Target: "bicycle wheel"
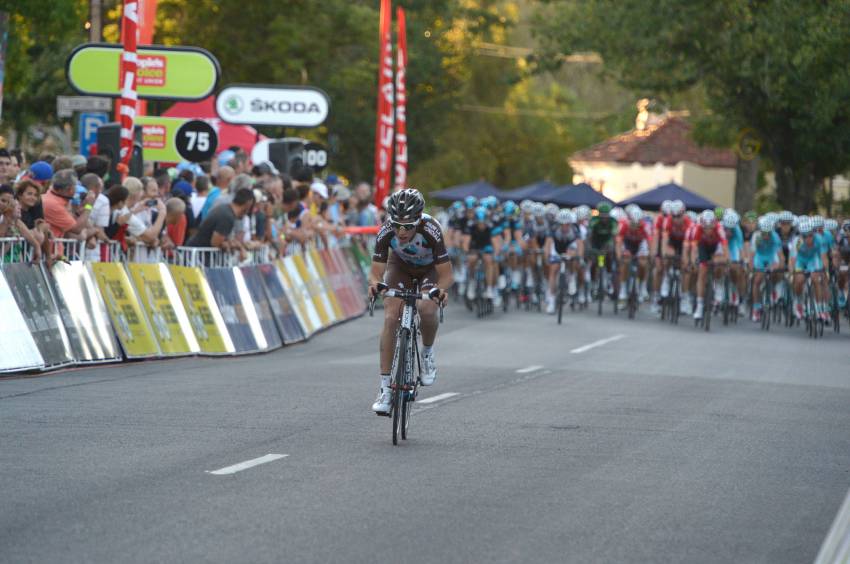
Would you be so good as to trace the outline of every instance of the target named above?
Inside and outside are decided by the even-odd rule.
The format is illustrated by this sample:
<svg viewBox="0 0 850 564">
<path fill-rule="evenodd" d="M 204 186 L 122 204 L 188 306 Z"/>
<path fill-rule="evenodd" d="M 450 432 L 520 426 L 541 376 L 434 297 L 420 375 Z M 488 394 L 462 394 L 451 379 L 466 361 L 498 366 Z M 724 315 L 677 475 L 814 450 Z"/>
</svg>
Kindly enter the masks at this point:
<svg viewBox="0 0 850 564">
<path fill-rule="evenodd" d="M 598 315 L 601 316 L 603 312 L 603 308 L 605 295 L 605 280 L 604 267 L 599 267 L 597 270 L 597 293 L 596 298 L 598 306 Z"/>
<path fill-rule="evenodd" d="M 636 276 L 630 275 L 627 285 L 628 299 L 627 306 L 628 319 L 634 319 L 637 308 L 637 281 Z"/>
<path fill-rule="evenodd" d="M 704 292 L 704 303 L 703 322 L 705 331 L 708 332 L 710 329 L 711 320 L 713 312 L 713 296 L 714 288 L 713 269 L 709 263 L 706 279 L 706 286 Z"/>
<path fill-rule="evenodd" d="M 393 375 L 392 404 L 392 433 L 393 445 L 397 445 L 402 433 L 403 426 L 404 394 L 405 375 L 407 362 L 408 344 L 409 335 L 405 329 L 399 332 L 396 343 L 397 356 L 395 369 Z"/>
<path fill-rule="evenodd" d="M 402 394 L 402 407 L 401 438 L 405 441 L 408 437 L 409 429 L 412 413 L 412 407 L 416 396 L 418 376 L 415 372 L 419 366 L 418 351 L 413 350 L 417 340 L 415 330 L 413 336 L 408 346 L 408 366 L 405 372 L 405 388 Z"/>
<path fill-rule="evenodd" d="M 565 293 L 566 285 L 565 276 L 564 272 L 560 272 L 558 278 L 557 301 L 556 305 L 557 309 L 557 323 L 560 325 L 562 321 L 563 308 L 565 299 Z"/>
</svg>

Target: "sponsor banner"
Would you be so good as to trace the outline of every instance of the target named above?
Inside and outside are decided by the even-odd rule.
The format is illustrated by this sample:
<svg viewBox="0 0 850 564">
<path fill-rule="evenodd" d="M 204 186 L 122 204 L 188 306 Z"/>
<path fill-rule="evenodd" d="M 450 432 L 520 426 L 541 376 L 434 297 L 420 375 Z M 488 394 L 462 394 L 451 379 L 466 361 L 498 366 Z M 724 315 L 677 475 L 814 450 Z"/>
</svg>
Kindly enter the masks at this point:
<svg viewBox="0 0 850 564">
<path fill-rule="evenodd" d="M 97 287 L 85 263 L 80 261 L 60 262 L 54 264 L 48 277 L 55 300 L 66 330 L 74 356 L 79 362 L 98 362 L 122 360 L 121 350 L 110 323 L 108 312 Z"/>
<path fill-rule="evenodd" d="M 45 365 L 26 320 L 20 310 L 4 274 L 0 271 L 0 315 L 4 321 L 0 325 L 0 372 L 9 372 L 39 369 L 43 369 Z"/>
<path fill-rule="evenodd" d="M 216 96 L 216 112 L 223 121 L 234 124 L 259 125 L 272 125 L 294 127 L 316 127 L 322 124 L 328 116 L 330 102 L 327 94 L 318 88 L 299 86 L 272 86 L 228 85 Z"/>
<path fill-rule="evenodd" d="M 340 272 L 342 273 L 344 284 L 350 296 L 352 307 L 352 315 L 354 316 L 362 314 L 366 306 L 364 289 L 360 284 L 358 276 L 360 272 L 358 264 L 346 256 L 346 252 L 338 248 L 330 250 L 330 255 L 337 265 Z"/>
<path fill-rule="evenodd" d="M 257 267 L 262 277 L 263 284 L 279 330 L 285 344 L 303 341 L 306 337 L 306 333 L 296 312 L 292 305 L 283 279 L 284 275 L 277 264 L 262 264 Z"/>
<path fill-rule="evenodd" d="M 275 314 L 267 295 L 263 281 L 262 275 L 256 266 L 243 266 L 240 270 L 251 301 L 254 308 L 267 343 L 267 349 L 272 349 L 279 348 L 283 343 L 275 318 Z"/>
<path fill-rule="evenodd" d="M 396 122 L 395 143 L 395 189 L 402 189 L 407 187 L 408 152 L 408 144 L 406 132 L 406 70 L 408 59 L 406 32 L 406 21 L 404 9 L 397 6 L 398 46 L 397 50 L 396 75 L 395 118 Z"/>
<path fill-rule="evenodd" d="M 261 348 L 255 337 L 255 333 L 252 329 L 252 322 L 259 327 L 259 322 L 256 317 L 250 318 L 243 304 L 239 291 L 233 268 L 205 268 L 205 275 L 213 294 L 216 303 L 220 312 L 237 354 L 258 352 Z M 257 326 L 257 331 L 262 337 L 262 332 Z"/>
<path fill-rule="evenodd" d="M 220 73 L 218 60 L 208 51 L 194 47 L 171 47 L 146 45 L 137 47 L 136 83 L 139 99 L 201 100 L 213 93 Z M 72 52 L 66 64 L 66 73 L 69 84 L 80 94 L 117 97 L 121 95 L 119 68 L 123 45 L 99 44 L 82 44 Z"/>
<path fill-rule="evenodd" d="M 379 23 L 379 65 L 376 122 L 375 156 L 374 167 L 375 178 L 373 183 L 375 187 L 374 202 L 376 206 L 382 207 L 384 199 L 389 195 L 391 170 L 393 158 L 394 116 L 393 54 L 391 32 L 391 0 L 381 0 Z"/>
<path fill-rule="evenodd" d="M 145 358 L 159 355 L 160 351 L 152 330 L 143 312 L 142 307 L 122 264 L 99 262 L 90 264 L 91 271 L 107 309 L 114 329 L 125 353 L 128 358 Z"/>
<path fill-rule="evenodd" d="M 343 319 L 348 319 L 352 317 L 356 314 L 356 309 L 350 289 L 347 285 L 344 272 L 334 258 L 330 250 L 325 249 L 319 252 L 324 264 L 326 273 L 329 278 L 335 294 L 342 310 Z"/>
<path fill-rule="evenodd" d="M 359 252 L 356 246 L 352 245 L 351 247 L 342 251 L 344 257 L 350 266 L 350 270 L 352 274 L 357 281 L 363 292 L 368 292 L 368 271 L 364 268 L 363 264 L 360 260 Z"/>
<path fill-rule="evenodd" d="M 321 327 L 325 328 L 331 325 L 333 321 L 331 316 L 330 305 L 327 301 L 324 295 L 324 288 L 317 279 L 317 274 L 311 272 L 308 266 L 308 255 L 303 255 L 297 254 L 293 256 L 293 260 L 297 268 L 302 281 L 306 284 L 307 290 L 311 300 L 315 307 L 321 321 Z"/>
<path fill-rule="evenodd" d="M 321 328 L 321 322 L 316 309 L 309 295 L 306 285 L 302 280 L 292 257 L 287 257 L 277 261 L 278 268 L 281 272 L 285 291 L 291 298 L 296 314 L 305 330 L 305 334 L 309 337 Z"/>
<path fill-rule="evenodd" d="M 3 265 L 3 270 L 7 281 L 44 362 L 45 368 L 53 368 L 74 363 L 73 352 L 59 312 L 53 299 L 46 279 L 40 267 L 29 264 L 19 263 Z"/>
<path fill-rule="evenodd" d="M 169 265 L 169 270 L 196 339 L 203 354 L 231 354 L 235 352 L 235 348 L 209 285 L 202 272 L 199 268 L 173 265 Z"/>
<path fill-rule="evenodd" d="M 315 272 L 316 278 L 324 290 L 323 294 L 327 297 L 327 303 L 331 306 L 328 310 L 332 315 L 333 321 L 337 322 L 345 319 L 344 313 L 340 304 L 331 280 L 330 274 L 326 269 L 319 250 L 312 249 L 304 256 L 309 258 L 308 269 L 312 263 L 312 269 L 311 274 Z"/>
<path fill-rule="evenodd" d="M 142 127 L 142 141 L 145 159 L 156 162 L 167 162 L 176 163 L 182 160 L 176 149 L 175 139 L 178 128 L 186 122 L 186 118 L 174 118 L 151 116 L 141 116 L 136 119 L 136 124 Z"/>
<path fill-rule="evenodd" d="M 163 355 L 179 355 L 194 354 L 201 351 L 176 287 L 165 264 L 159 263 L 146 264 L 132 263 L 127 265 L 130 276 Z"/>
</svg>

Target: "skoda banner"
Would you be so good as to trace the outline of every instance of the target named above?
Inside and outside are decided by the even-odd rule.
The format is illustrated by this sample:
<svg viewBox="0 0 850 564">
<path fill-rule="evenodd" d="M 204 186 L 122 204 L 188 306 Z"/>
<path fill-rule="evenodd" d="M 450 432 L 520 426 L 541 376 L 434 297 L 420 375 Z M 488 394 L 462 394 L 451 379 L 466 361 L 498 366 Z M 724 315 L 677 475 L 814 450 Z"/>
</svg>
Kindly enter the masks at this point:
<svg viewBox="0 0 850 564">
<path fill-rule="evenodd" d="M 220 74 L 219 64 L 213 55 L 206 50 L 193 47 L 139 46 L 137 50 L 137 81 L 138 97 L 142 99 L 195 100 L 204 99 L 214 91 Z M 121 44 L 102 44 L 82 44 L 72 52 L 67 62 L 66 71 L 68 82 L 77 92 L 87 95 L 119 97 L 120 93 L 119 63 L 123 48 Z"/>
<path fill-rule="evenodd" d="M 278 87 L 271 86 L 230 85 L 224 88 L 216 97 L 216 112 L 223 121 L 233 124 L 260 125 L 270 125 L 311 128 L 322 124 L 328 116 L 330 103 L 328 96 L 324 91 L 313 87 L 287 86 Z"/>
</svg>

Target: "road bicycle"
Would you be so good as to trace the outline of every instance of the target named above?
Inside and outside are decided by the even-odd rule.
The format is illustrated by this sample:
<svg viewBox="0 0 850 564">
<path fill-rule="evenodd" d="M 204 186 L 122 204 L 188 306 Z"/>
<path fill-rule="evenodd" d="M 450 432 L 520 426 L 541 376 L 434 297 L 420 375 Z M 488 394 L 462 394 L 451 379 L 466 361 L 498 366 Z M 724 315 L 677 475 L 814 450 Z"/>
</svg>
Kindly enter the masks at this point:
<svg viewBox="0 0 850 564">
<path fill-rule="evenodd" d="M 664 275 L 667 281 L 668 291 L 668 295 L 662 299 L 662 305 L 661 320 L 667 319 L 674 324 L 678 324 L 681 306 L 681 283 L 682 279 L 681 266 L 681 257 L 673 255 L 664 257 Z M 664 284 L 664 278 L 661 283 Z"/>
<path fill-rule="evenodd" d="M 563 308 L 568 296 L 570 299 L 571 310 L 575 308 L 575 304 L 577 300 L 577 273 L 573 271 L 573 266 L 578 259 L 572 256 L 560 255 L 559 269 L 556 301 L 557 311 L 557 321 L 560 326 L 562 322 Z M 571 292 L 570 286 L 573 287 Z"/>
<path fill-rule="evenodd" d="M 396 336 L 391 376 L 391 409 L 388 415 L 392 420 L 392 445 L 398 445 L 399 441 L 408 439 L 413 403 L 415 402 L 420 384 L 421 362 L 419 347 L 419 333 L 420 321 L 416 304 L 418 300 L 431 299 L 436 300 L 439 295 L 439 288 L 433 288 L 427 293 L 422 293 L 419 288 L 419 280 L 413 280 L 413 290 L 390 289 L 385 283 L 377 283 L 378 293 L 386 297 L 394 297 L 402 300 L 403 304 L 400 314 L 400 321 Z M 373 315 L 376 296 L 370 299 L 370 316 Z M 439 319 L 443 322 L 443 303 L 439 307 Z"/>
</svg>

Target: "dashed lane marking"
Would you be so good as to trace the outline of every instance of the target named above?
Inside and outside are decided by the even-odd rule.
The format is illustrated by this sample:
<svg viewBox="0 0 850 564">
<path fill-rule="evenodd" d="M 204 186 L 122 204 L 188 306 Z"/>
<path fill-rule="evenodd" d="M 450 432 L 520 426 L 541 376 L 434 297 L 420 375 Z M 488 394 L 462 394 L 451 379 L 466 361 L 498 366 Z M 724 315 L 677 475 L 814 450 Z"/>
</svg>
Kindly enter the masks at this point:
<svg viewBox="0 0 850 564">
<path fill-rule="evenodd" d="M 532 365 L 524 368 L 518 369 L 515 372 L 519 374 L 524 374 L 534 372 L 539 370 L 543 368 L 543 366 L 539 365 Z"/>
<path fill-rule="evenodd" d="M 281 459 L 290 456 L 287 454 L 267 454 L 268 455 L 242 462 L 213 471 L 207 471 L 208 474 L 217 475 L 229 475 L 266 463 Z"/>
<path fill-rule="evenodd" d="M 432 403 L 453 397 L 459 395 L 458 393 L 445 393 L 423 399 L 417 401 L 417 403 L 422 404 L 427 404 Z"/>
<path fill-rule="evenodd" d="M 608 338 L 593 342 L 589 344 L 571 350 L 570 352 L 573 354 L 579 354 L 598 347 L 603 346 L 607 344 L 621 339 L 625 337 L 622 333 Z"/>
</svg>

